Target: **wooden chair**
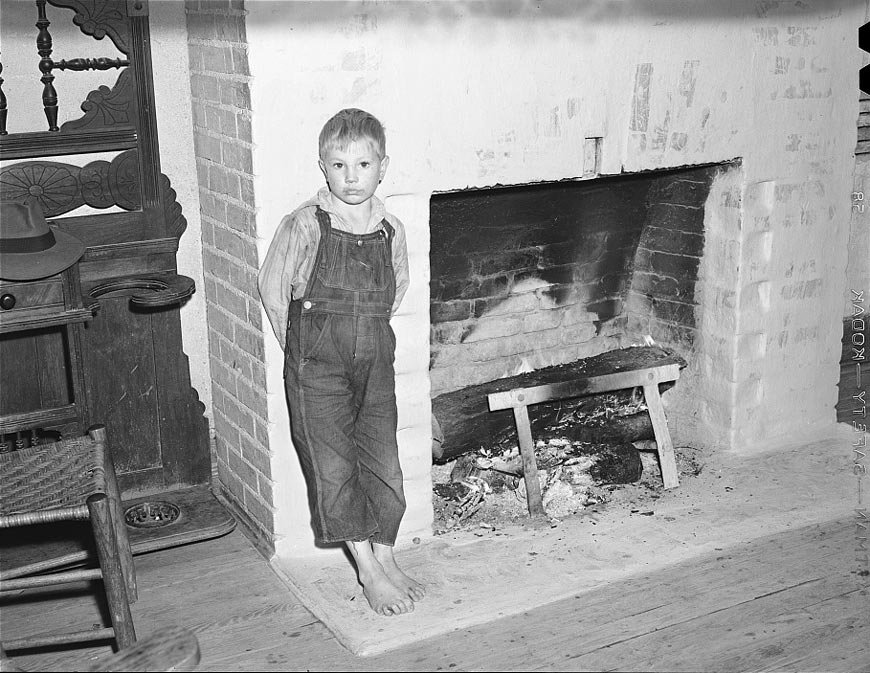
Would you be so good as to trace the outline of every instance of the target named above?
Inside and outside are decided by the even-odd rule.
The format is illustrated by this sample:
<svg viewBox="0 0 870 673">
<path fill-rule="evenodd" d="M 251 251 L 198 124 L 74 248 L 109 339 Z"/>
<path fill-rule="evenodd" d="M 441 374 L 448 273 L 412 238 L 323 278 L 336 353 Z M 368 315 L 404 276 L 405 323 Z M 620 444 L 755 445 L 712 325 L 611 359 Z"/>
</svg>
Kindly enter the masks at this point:
<svg viewBox="0 0 870 673">
<path fill-rule="evenodd" d="M 6 650 L 66 644 L 114 638 L 119 650 L 133 645 L 136 640 L 129 604 L 138 598 L 132 555 L 125 525 L 118 486 L 103 426 L 94 426 L 86 436 L 0 454 L 0 529 L 68 521 L 90 521 L 96 545 L 99 567 L 95 569 L 61 569 L 66 559 L 47 559 L 10 569 L 0 569 L 0 591 L 5 592 L 66 583 L 102 579 L 112 626 L 100 629 L 89 628 L 69 633 L 34 636 L 2 642 L 2 647 Z"/>
</svg>

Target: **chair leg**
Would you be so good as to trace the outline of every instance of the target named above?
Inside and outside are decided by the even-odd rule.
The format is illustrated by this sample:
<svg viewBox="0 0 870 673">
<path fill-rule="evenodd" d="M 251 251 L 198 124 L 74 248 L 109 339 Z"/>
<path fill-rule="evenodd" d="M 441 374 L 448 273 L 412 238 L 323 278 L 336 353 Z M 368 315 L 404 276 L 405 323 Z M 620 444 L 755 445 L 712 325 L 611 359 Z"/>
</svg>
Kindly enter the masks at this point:
<svg viewBox="0 0 870 673">
<path fill-rule="evenodd" d="M 120 493 L 113 465 L 109 457 L 106 467 L 107 487 L 109 498 L 113 530 L 119 554 L 120 561 L 129 600 L 132 603 L 138 600 L 138 591 L 133 557 L 124 515 Z"/>
<path fill-rule="evenodd" d="M 122 568 L 129 602 L 134 604 L 138 599 L 138 591 L 133 558 L 124 516 L 120 491 L 109 448 L 105 426 L 101 425 L 94 425 L 88 431 L 92 439 L 103 444 L 107 490 L 110 501 L 113 528 Z"/>
<path fill-rule="evenodd" d="M 106 494 L 100 493 L 88 497 L 87 503 L 96 544 L 111 619 L 117 644 L 119 649 L 132 645 L 136 639 L 124 578 L 113 529 L 110 500 Z"/>
</svg>

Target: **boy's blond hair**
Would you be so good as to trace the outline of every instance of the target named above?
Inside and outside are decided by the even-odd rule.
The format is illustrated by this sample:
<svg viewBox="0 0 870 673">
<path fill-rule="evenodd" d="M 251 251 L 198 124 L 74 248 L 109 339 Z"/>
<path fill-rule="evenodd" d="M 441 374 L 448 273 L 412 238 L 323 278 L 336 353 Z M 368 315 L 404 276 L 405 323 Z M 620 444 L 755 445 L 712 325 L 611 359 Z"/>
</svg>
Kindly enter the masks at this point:
<svg viewBox="0 0 870 673">
<path fill-rule="evenodd" d="M 355 108 L 348 108 L 340 111 L 327 121 L 319 135 L 319 154 L 322 159 L 327 149 L 332 146 L 336 146 L 341 149 L 346 148 L 350 143 L 365 139 L 373 142 L 380 158 L 383 159 L 386 155 L 385 147 L 386 143 L 384 129 L 379 120 L 369 113 Z"/>
</svg>

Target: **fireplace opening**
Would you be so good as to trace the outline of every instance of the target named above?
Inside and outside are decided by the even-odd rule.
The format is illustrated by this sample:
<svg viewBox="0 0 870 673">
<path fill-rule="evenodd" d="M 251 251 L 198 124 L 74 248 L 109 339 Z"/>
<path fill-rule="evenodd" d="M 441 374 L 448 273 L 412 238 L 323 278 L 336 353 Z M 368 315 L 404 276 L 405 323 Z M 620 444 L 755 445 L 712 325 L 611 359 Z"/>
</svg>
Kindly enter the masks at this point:
<svg viewBox="0 0 870 673">
<path fill-rule="evenodd" d="M 513 426 L 511 411 L 488 412 L 484 393 L 492 382 L 502 382 L 529 372 L 546 371 L 631 346 L 658 347 L 688 364 L 696 357 L 699 337 L 699 271 L 705 248 L 705 210 L 715 179 L 740 164 L 730 162 L 603 177 L 433 194 L 430 204 L 430 377 L 432 385 L 436 507 L 439 496 L 470 511 L 479 505 L 494 481 L 522 490 L 515 471 L 504 465 L 516 465 L 516 440 L 493 430 L 493 416 L 502 415 L 495 425 Z M 551 483 L 555 472 L 545 468 L 562 446 L 562 468 L 584 464 L 595 473 L 595 463 L 610 461 L 624 483 L 641 480 L 640 456 L 646 461 L 647 477 L 654 466 L 645 452 L 636 452 L 648 440 L 649 426 L 626 428 L 616 443 L 576 441 L 566 429 L 566 419 L 574 419 L 577 427 L 606 415 L 608 423 L 638 424 L 646 408 L 634 389 L 528 407 L 532 425 L 543 433 L 536 450 Z M 600 502 L 604 495 L 591 493 L 587 476 L 580 480 L 577 468 L 558 470 L 562 484 L 546 483 L 564 496 L 576 490 L 579 504 Z M 684 471 L 698 470 L 691 454 L 678 455 Z M 615 483 L 612 475 L 600 478 L 598 486 Z"/>
</svg>

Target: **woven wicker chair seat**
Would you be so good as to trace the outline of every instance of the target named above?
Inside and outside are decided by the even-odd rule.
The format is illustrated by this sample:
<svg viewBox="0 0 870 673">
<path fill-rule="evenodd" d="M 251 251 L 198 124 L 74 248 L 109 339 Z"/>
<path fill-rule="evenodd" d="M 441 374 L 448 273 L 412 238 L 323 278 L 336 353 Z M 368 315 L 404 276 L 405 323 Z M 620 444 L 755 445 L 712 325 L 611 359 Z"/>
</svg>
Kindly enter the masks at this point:
<svg viewBox="0 0 870 673">
<path fill-rule="evenodd" d="M 81 506 L 93 494 L 106 491 L 106 480 L 102 445 L 86 442 L 84 438 L 75 437 L 51 444 L 0 454 L 0 474 L 2 478 L 2 488 L 0 492 L 0 515 L 6 516 L 22 512 L 32 512 L 63 507 Z"/>
</svg>

